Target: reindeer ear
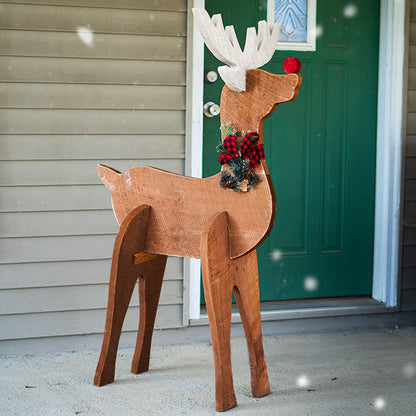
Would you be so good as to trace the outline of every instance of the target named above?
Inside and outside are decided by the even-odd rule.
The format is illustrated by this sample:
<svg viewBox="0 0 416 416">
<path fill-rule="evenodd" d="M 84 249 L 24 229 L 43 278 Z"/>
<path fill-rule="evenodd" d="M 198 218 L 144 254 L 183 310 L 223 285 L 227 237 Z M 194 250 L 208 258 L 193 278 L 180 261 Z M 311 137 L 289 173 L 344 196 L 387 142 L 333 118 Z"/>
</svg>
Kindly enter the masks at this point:
<svg viewBox="0 0 416 416">
<path fill-rule="evenodd" d="M 99 164 L 97 166 L 98 175 L 104 184 L 110 191 L 114 191 L 115 190 L 121 174 L 122 173 L 112 168 L 105 165 Z"/>
</svg>

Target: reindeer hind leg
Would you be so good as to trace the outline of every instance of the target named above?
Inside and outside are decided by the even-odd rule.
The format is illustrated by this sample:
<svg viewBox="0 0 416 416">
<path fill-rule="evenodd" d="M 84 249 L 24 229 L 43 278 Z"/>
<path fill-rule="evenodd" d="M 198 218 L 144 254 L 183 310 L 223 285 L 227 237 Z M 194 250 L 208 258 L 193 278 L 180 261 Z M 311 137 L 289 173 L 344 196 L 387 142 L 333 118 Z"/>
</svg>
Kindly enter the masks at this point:
<svg viewBox="0 0 416 416">
<path fill-rule="evenodd" d="M 141 206 L 132 211 L 124 220 L 121 225 L 115 241 L 111 269 L 107 313 L 104 336 L 101 353 L 97 366 L 94 381 L 95 386 L 102 386 L 114 381 L 115 367 L 116 357 L 119 341 L 124 320 L 134 287 L 138 277 L 138 272 L 133 263 L 133 255 L 138 252 L 143 251 L 144 241 L 150 210 L 150 206 Z"/>
<path fill-rule="evenodd" d="M 140 264 L 139 287 L 139 311 L 140 315 L 139 326 L 137 337 L 136 347 L 131 368 L 131 373 L 138 374 L 147 371 L 149 367 L 151 344 L 152 336 L 162 284 L 167 258 L 165 255 L 158 255 L 148 261 L 146 261 Z"/>
</svg>

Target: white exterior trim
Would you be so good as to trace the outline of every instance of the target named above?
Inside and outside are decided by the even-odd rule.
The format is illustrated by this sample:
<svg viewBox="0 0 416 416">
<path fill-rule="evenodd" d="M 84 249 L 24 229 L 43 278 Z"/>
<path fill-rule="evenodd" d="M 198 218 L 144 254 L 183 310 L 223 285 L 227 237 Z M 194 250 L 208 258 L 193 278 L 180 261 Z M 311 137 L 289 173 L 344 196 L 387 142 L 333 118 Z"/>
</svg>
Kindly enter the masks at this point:
<svg viewBox="0 0 416 416">
<path fill-rule="evenodd" d="M 397 285 L 399 242 L 399 221 L 402 139 L 402 123 L 403 73 L 405 42 L 405 0 L 381 0 L 381 7 L 378 98 L 377 143 L 375 223 L 373 286 L 373 297 L 391 307 L 397 306 Z M 191 175 L 200 177 L 202 173 L 202 133 L 203 73 L 204 67 L 203 56 L 204 46 L 201 36 L 195 31 L 193 36 L 192 129 Z M 189 276 L 189 319 L 200 319 L 200 260 L 190 259 L 187 272 Z M 204 0 L 194 0 L 194 7 L 204 7 Z"/>
<path fill-rule="evenodd" d="M 376 185 L 374 254 L 373 281 L 373 297 L 389 306 L 397 306 L 397 285 L 399 242 L 399 226 L 402 152 L 403 84 L 405 40 L 405 0 L 381 0 L 380 44 L 379 63 L 379 83 L 378 106 Z"/>
<path fill-rule="evenodd" d="M 204 43 L 202 37 L 196 27 L 193 25 L 192 40 L 192 108 L 192 113 L 191 117 L 192 121 L 191 134 L 191 148 L 189 153 L 190 161 L 190 171 L 186 173 L 191 176 L 201 178 L 202 174 L 203 124 L 203 86 L 204 64 Z M 200 260 L 191 258 L 185 265 L 188 276 L 189 289 L 188 291 L 189 313 L 187 314 L 189 319 L 200 319 L 200 295 L 201 291 L 200 284 L 201 279 L 200 264 Z M 205 8 L 205 0 L 193 0 L 193 7 Z M 187 12 L 192 14 L 191 7 Z M 184 296 L 188 295 L 185 292 Z M 183 314 L 186 315 L 186 310 Z"/>
</svg>

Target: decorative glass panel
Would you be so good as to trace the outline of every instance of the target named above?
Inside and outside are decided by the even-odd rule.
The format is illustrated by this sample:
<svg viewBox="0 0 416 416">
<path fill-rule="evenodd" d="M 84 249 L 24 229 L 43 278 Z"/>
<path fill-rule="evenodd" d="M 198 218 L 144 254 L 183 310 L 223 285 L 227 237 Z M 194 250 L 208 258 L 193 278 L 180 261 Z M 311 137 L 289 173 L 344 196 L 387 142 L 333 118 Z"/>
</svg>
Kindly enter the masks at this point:
<svg viewBox="0 0 416 416">
<path fill-rule="evenodd" d="M 280 24 L 281 29 L 279 37 L 279 41 L 288 42 L 306 42 L 307 18 L 307 7 L 306 0 L 275 0 L 274 9 L 274 20 Z"/>
<path fill-rule="evenodd" d="M 279 39 L 279 43 L 277 49 L 294 50 L 315 50 L 316 20 L 316 0 L 268 0 L 268 22 L 271 23 L 279 22 L 281 29 Z"/>
</svg>

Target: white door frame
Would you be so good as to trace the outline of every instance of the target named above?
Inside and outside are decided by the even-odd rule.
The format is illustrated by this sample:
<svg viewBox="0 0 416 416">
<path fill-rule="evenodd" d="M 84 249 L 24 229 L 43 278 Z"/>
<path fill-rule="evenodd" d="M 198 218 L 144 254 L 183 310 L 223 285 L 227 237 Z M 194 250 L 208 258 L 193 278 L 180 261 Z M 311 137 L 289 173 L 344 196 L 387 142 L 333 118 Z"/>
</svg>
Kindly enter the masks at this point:
<svg viewBox="0 0 416 416">
<path fill-rule="evenodd" d="M 401 181 L 403 129 L 404 56 L 405 50 L 405 18 L 406 4 L 405 0 L 381 0 L 378 105 L 377 137 L 376 193 L 373 283 L 373 297 L 389 306 L 397 306 L 398 267 L 399 253 L 399 227 L 401 192 Z"/>
<path fill-rule="evenodd" d="M 379 67 L 377 133 L 376 182 L 374 252 L 373 283 L 372 297 L 390 307 L 397 305 L 397 299 L 399 240 L 399 226 L 402 148 L 403 98 L 405 35 L 405 0 L 381 0 Z M 189 49 L 191 55 L 191 69 L 188 73 L 188 85 L 191 89 L 189 96 L 193 102 L 188 107 L 190 110 L 187 134 L 186 171 L 190 176 L 202 177 L 203 80 L 204 62 L 204 47 L 202 38 L 197 30 L 193 30 L 191 23 L 188 39 L 192 41 L 192 45 Z M 191 259 L 185 263 L 186 311 L 184 311 L 184 321 L 200 318 L 200 261 L 195 259 Z M 188 13 L 192 14 L 191 7 L 204 7 L 204 0 L 190 0 Z"/>
</svg>

